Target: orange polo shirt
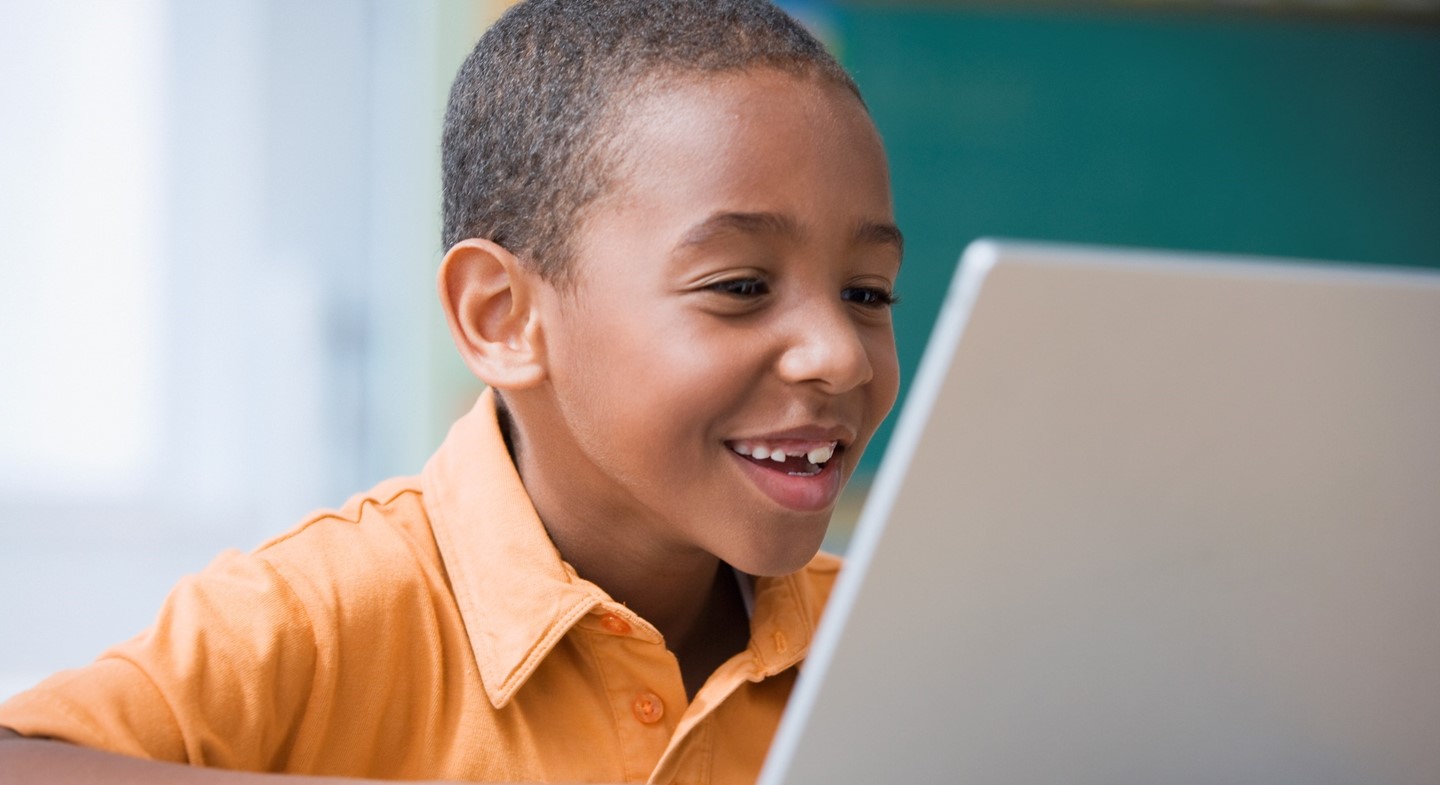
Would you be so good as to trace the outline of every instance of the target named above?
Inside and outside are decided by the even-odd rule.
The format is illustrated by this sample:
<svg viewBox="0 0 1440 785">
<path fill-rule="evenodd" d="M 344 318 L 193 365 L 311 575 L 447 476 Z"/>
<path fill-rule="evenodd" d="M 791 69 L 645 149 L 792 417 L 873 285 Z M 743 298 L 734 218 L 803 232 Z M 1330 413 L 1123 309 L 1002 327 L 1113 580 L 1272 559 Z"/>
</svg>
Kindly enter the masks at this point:
<svg viewBox="0 0 1440 785">
<path fill-rule="evenodd" d="M 419 477 L 389 480 L 334 511 L 321 512 L 250 554 L 229 553 L 175 587 L 152 628 L 78 670 L 62 672 L 0 706 L 0 723 L 26 735 L 50 737 L 137 756 L 233 769 L 380 778 L 503 781 L 750 783 L 756 777 L 840 562 L 824 553 L 795 575 L 756 581 L 750 647 L 721 666 L 688 702 L 677 662 L 654 627 L 574 572 L 551 545 L 505 448 L 488 391 L 455 427 Z"/>
</svg>

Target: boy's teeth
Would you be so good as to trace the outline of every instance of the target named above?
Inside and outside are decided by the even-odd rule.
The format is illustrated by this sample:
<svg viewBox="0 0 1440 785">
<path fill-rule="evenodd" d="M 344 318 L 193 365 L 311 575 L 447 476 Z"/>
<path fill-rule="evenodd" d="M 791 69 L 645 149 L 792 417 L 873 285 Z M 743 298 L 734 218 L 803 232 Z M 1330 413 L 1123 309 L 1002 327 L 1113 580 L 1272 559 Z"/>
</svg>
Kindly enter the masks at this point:
<svg viewBox="0 0 1440 785">
<path fill-rule="evenodd" d="M 813 465 L 822 465 L 832 458 L 836 449 L 837 444 L 833 442 L 812 449 L 804 453 L 796 452 L 792 454 L 778 448 L 772 449 L 764 445 L 755 445 L 747 443 L 737 443 L 732 447 L 737 454 L 759 460 L 769 459 L 778 463 L 783 462 L 789 458 L 804 457 Z"/>
</svg>

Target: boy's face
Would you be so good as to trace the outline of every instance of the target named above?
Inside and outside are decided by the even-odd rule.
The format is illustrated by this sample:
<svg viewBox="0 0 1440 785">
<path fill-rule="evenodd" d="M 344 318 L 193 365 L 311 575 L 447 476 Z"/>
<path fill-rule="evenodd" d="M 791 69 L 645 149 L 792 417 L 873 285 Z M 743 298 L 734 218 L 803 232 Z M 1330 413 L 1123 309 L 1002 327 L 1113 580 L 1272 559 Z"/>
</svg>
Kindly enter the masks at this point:
<svg viewBox="0 0 1440 785">
<path fill-rule="evenodd" d="M 585 520 L 620 553 L 706 552 L 752 574 L 783 574 L 803 566 L 817 551 L 841 488 L 855 468 L 862 449 L 897 398 L 898 373 L 889 302 L 900 266 L 899 234 L 894 227 L 886 163 L 873 125 L 855 96 L 827 82 L 765 70 L 680 80 L 633 101 L 618 132 L 620 173 L 610 192 L 592 207 L 574 236 L 576 267 L 569 287 L 542 287 L 537 300 L 545 321 L 548 415 L 524 424 L 534 448 L 520 464 L 543 519 Z"/>
</svg>

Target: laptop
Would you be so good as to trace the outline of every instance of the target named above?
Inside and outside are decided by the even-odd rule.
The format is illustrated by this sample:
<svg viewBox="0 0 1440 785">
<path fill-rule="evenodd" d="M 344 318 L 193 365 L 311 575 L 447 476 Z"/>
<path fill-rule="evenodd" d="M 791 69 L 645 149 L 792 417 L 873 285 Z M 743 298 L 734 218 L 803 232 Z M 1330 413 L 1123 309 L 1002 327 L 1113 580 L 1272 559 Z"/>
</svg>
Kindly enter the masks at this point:
<svg viewBox="0 0 1440 785">
<path fill-rule="evenodd" d="M 985 240 L 966 250 L 860 519 L 842 571 L 762 772 L 761 785 L 857 783 L 1440 783 L 1440 273 Z"/>
</svg>

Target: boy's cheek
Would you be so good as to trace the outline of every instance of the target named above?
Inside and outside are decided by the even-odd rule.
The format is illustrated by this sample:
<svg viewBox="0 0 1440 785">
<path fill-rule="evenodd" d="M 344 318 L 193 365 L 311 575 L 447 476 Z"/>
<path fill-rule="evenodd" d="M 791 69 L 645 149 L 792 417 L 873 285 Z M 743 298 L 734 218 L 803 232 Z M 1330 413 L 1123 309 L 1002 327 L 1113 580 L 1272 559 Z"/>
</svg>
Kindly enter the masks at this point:
<svg viewBox="0 0 1440 785">
<path fill-rule="evenodd" d="M 882 404 L 881 419 L 893 408 L 897 399 L 900 379 L 898 356 L 892 332 L 878 343 L 870 353 L 874 375 L 871 383 L 877 398 Z"/>
</svg>

